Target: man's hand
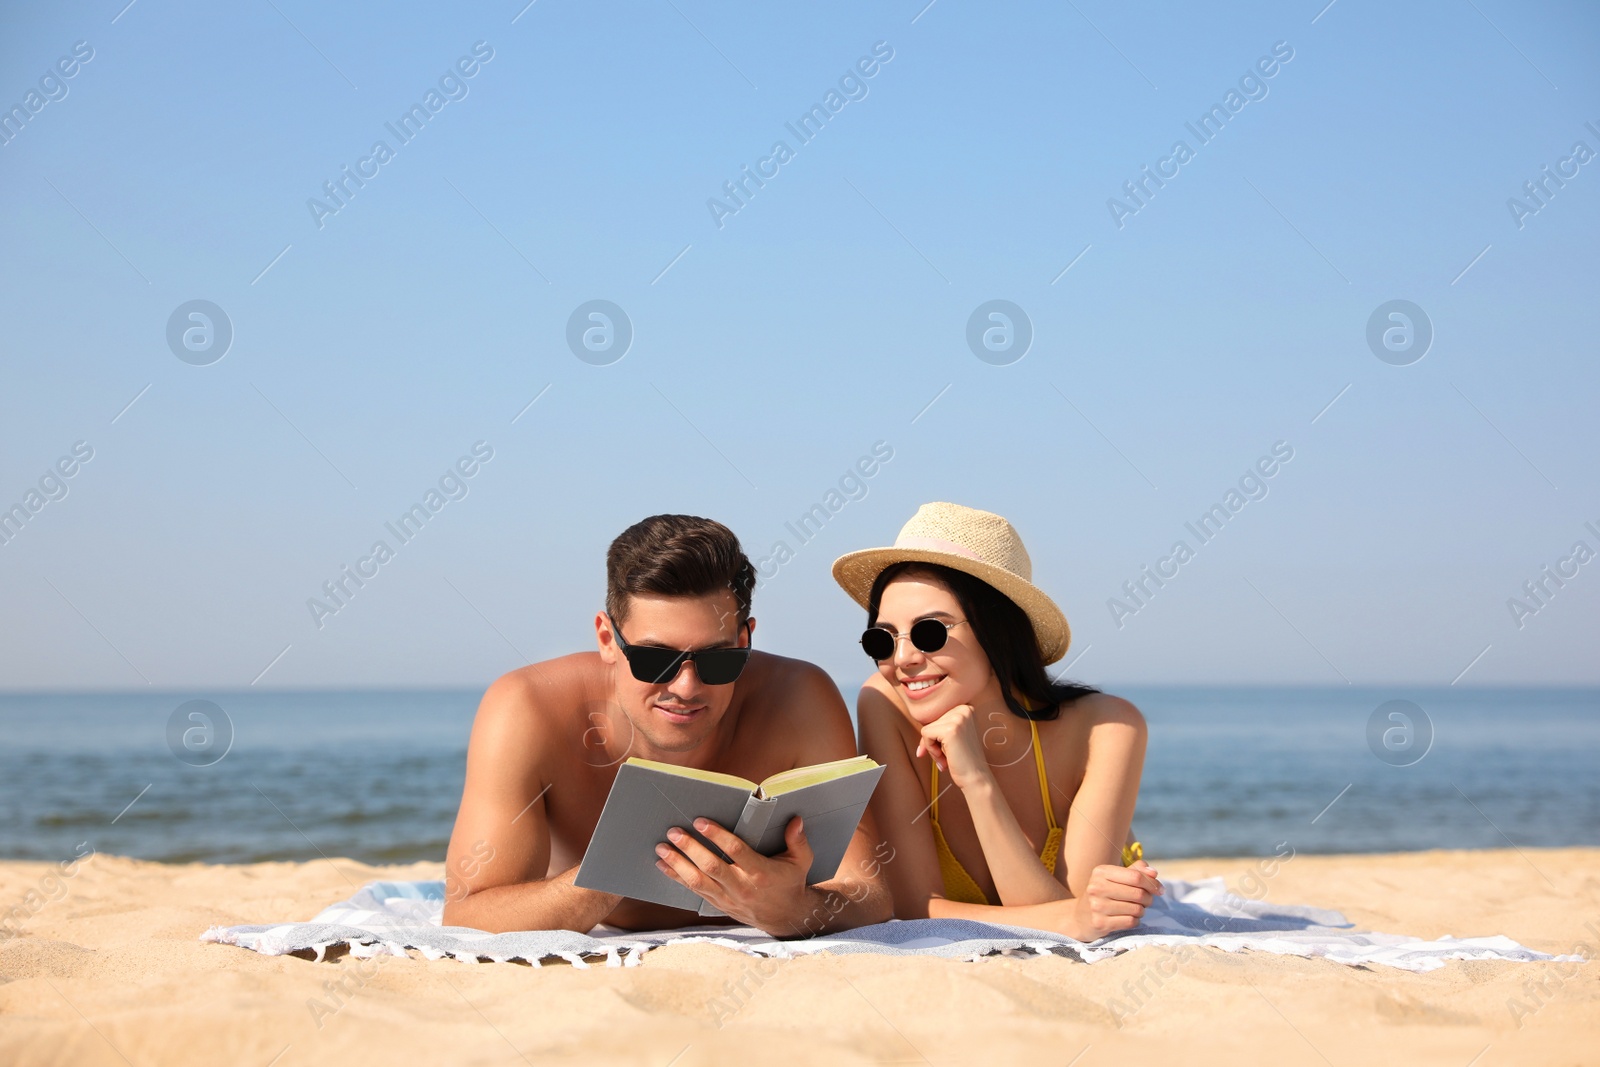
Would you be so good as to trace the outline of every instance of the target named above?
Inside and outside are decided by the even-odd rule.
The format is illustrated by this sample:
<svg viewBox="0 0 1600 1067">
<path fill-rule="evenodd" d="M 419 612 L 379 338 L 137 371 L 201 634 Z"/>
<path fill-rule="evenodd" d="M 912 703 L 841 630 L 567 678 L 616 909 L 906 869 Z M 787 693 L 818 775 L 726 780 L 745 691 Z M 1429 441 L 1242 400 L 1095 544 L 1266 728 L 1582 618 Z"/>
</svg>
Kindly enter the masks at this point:
<svg viewBox="0 0 1600 1067">
<path fill-rule="evenodd" d="M 762 856 L 731 832 L 707 819 L 696 819 L 693 826 L 733 862 L 725 862 L 679 827 L 670 830 L 667 837 L 680 852 L 664 844 L 657 846 L 659 869 L 742 924 L 752 926 L 778 936 L 795 936 L 803 932 L 801 926 L 812 904 L 805 882 L 814 854 L 806 839 L 801 819 L 795 816 L 785 830 L 786 851 L 771 857 Z"/>
<path fill-rule="evenodd" d="M 949 710 L 933 722 L 923 727 L 916 755 L 928 754 L 941 770 L 949 775 L 953 784 L 964 791 L 976 786 L 993 785 L 993 773 L 984 752 L 974 709 L 971 705 L 963 704 Z"/>
<path fill-rule="evenodd" d="M 1141 860 L 1127 868 L 1114 864 L 1105 864 L 1094 867 L 1085 893 L 1073 902 L 1073 918 L 1076 929 L 1064 931 L 1077 940 L 1092 941 L 1111 933 L 1131 929 L 1137 925 L 1154 896 L 1163 892 L 1155 870 Z"/>
</svg>

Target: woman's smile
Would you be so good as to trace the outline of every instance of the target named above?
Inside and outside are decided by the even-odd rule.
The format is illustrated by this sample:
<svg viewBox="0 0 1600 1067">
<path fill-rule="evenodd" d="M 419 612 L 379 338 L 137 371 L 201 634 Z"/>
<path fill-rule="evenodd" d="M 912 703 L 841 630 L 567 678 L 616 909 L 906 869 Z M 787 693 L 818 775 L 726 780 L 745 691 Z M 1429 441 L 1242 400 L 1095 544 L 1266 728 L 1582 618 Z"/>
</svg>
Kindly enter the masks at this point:
<svg viewBox="0 0 1600 1067">
<path fill-rule="evenodd" d="M 901 678 L 901 686 L 909 700 L 921 700 L 927 697 L 945 680 L 946 676 L 941 674 L 926 674 L 908 678 Z"/>
</svg>

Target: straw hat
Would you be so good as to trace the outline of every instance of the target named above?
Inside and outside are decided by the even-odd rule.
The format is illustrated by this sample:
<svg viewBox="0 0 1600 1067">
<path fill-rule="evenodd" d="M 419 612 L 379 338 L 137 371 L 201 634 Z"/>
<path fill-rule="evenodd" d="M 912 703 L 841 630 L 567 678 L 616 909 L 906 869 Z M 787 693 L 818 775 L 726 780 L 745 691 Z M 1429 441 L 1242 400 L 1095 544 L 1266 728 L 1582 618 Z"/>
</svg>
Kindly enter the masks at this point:
<svg viewBox="0 0 1600 1067">
<path fill-rule="evenodd" d="M 836 560 L 831 571 L 837 582 L 863 608 L 868 606 L 871 587 L 881 572 L 893 564 L 910 561 L 937 564 L 967 573 L 988 583 L 1021 607 L 1030 620 L 1046 665 L 1063 657 L 1070 643 L 1070 629 L 1064 613 L 1049 597 L 1032 584 L 1031 560 L 1017 532 L 1005 518 L 992 513 L 949 503 L 924 503 L 902 528 L 893 546 L 852 552 Z"/>
</svg>

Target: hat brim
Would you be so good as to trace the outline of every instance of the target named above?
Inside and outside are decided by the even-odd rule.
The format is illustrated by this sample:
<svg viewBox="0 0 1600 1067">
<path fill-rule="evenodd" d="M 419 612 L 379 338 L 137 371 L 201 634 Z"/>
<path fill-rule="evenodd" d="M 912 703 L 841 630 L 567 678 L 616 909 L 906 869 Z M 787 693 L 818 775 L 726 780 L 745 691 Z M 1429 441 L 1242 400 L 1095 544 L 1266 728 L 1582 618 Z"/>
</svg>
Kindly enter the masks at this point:
<svg viewBox="0 0 1600 1067">
<path fill-rule="evenodd" d="M 868 608 L 872 586 L 884 569 L 896 563 L 913 562 L 936 564 L 966 573 L 987 583 L 1017 604 L 1029 618 L 1045 664 L 1051 664 L 1061 659 L 1069 648 L 1071 639 L 1070 627 L 1063 612 L 1048 596 L 1031 583 L 1001 567 L 953 553 L 924 549 L 886 547 L 852 552 L 838 558 L 832 566 L 832 574 L 840 586 L 862 608 Z"/>
</svg>

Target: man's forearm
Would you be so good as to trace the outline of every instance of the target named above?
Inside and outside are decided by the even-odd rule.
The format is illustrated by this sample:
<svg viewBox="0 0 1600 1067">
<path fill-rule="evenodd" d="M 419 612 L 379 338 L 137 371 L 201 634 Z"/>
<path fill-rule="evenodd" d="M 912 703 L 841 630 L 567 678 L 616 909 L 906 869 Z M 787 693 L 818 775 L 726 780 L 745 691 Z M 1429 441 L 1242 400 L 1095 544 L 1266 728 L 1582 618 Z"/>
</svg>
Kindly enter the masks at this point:
<svg viewBox="0 0 1600 1067">
<path fill-rule="evenodd" d="M 443 919 L 445 925 L 463 926 L 495 933 L 524 930 L 573 930 L 583 934 L 605 919 L 623 898 L 619 896 L 577 887 L 572 883 L 577 871 L 575 867 L 552 878 L 478 890 L 462 899 L 446 903 Z"/>
<path fill-rule="evenodd" d="M 886 921 L 892 915 L 892 901 L 887 887 L 876 880 L 849 880 L 837 879 L 805 888 L 802 908 L 792 924 L 792 932 L 768 931 L 788 937 L 808 937 Z"/>
</svg>

